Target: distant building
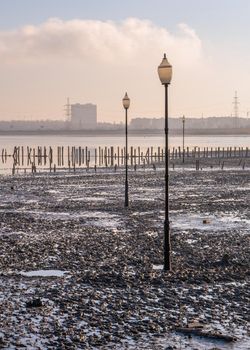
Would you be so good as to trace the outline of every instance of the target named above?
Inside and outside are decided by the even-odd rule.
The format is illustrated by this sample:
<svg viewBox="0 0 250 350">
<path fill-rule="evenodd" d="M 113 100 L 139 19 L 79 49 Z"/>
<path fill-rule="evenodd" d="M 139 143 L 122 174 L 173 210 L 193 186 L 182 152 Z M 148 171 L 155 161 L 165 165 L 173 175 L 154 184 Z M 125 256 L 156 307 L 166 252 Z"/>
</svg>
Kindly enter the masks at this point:
<svg viewBox="0 0 250 350">
<path fill-rule="evenodd" d="M 70 123 L 71 125 L 71 129 L 77 130 L 82 129 L 95 129 L 97 125 L 97 106 L 91 103 L 85 104 L 75 103 L 77 104 L 71 104 L 71 119 Z"/>
<path fill-rule="evenodd" d="M 65 122 L 60 120 L 9 120 L 11 121 L 4 120 L 0 120 L 0 131 L 41 131 L 50 130 L 48 131 L 55 130 L 63 130 L 67 127 L 65 127 Z"/>
<path fill-rule="evenodd" d="M 198 118 L 186 117 L 185 128 L 188 129 L 198 129 L 202 130 L 207 129 L 223 129 L 246 128 L 250 127 L 250 118 L 234 117 L 216 117 Z M 163 130 L 165 123 L 165 118 L 132 118 L 129 126 L 131 130 Z M 177 118 L 169 117 L 169 130 L 181 130 L 183 125 L 182 124 L 182 117 Z"/>
</svg>

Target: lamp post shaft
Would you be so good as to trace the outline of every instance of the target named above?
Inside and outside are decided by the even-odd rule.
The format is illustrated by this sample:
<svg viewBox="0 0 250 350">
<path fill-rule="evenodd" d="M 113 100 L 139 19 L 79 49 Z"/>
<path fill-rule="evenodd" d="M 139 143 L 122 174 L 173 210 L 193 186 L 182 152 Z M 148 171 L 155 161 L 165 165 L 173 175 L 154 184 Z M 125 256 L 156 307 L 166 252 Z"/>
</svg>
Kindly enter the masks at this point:
<svg viewBox="0 0 250 350">
<path fill-rule="evenodd" d="M 165 211 L 164 232 L 164 270 L 167 271 L 171 270 L 171 261 L 170 252 L 171 248 L 170 241 L 170 232 L 169 211 L 169 163 L 168 142 L 168 89 L 168 84 L 165 84 Z"/>
<path fill-rule="evenodd" d="M 183 164 L 185 160 L 185 153 L 184 155 L 185 151 L 184 145 L 185 147 L 184 143 L 185 131 L 185 119 L 184 116 L 182 121 L 183 123 Z"/>
<path fill-rule="evenodd" d="M 128 161 L 127 157 L 128 153 L 128 143 L 127 126 L 127 107 L 125 110 L 125 207 L 128 207 Z"/>
</svg>

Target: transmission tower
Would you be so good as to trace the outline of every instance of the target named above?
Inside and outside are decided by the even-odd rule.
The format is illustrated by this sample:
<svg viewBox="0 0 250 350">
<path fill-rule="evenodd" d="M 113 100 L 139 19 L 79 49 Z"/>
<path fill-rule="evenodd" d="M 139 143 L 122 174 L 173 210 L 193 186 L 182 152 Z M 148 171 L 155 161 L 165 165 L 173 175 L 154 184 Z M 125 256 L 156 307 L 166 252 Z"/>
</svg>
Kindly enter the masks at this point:
<svg viewBox="0 0 250 350">
<path fill-rule="evenodd" d="M 238 107 L 239 103 L 237 93 L 237 91 L 235 91 L 234 102 L 233 100 L 234 108 L 234 117 L 237 118 L 238 118 L 239 114 L 238 116 Z"/>
<path fill-rule="evenodd" d="M 71 106 L 70 101 L 68 96 L 67 100 L 67 104 L 64 106 L 65 108 L 66 121 L 69 122 L 70 122 L 71 118 Z"/>
<path fill-rule="evenodd" d="M 233 102 L 234 108 L 234 120 L 235 128 L 238 128 L 239 124 L 238 126 L 239 119 L 238 121 L 239 113 L 239 108 L 238 110 L 239 103 L 237 93 L 237 91 L 235 91 L 235 94 Z"/>
</svg>

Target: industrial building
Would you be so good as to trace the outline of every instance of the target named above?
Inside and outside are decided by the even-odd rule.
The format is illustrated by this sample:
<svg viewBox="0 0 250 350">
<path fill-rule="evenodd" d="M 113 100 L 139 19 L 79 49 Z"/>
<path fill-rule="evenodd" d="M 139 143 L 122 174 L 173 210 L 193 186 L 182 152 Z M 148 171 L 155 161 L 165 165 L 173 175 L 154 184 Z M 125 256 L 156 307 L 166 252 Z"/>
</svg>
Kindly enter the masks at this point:
<svg viewBox="0 0 250 350">
<path fill-rule="evenodd" d="M 96 129 L 97 125 L 97 106 L 93 104 L 89 103 L 85 104 L 75 103 L 77 104 L 71 104 L 71 118 L 70 123 L 71 129 L 75 130 L 84 129 L 84 130 L 89 129 Z"/>
</svg>

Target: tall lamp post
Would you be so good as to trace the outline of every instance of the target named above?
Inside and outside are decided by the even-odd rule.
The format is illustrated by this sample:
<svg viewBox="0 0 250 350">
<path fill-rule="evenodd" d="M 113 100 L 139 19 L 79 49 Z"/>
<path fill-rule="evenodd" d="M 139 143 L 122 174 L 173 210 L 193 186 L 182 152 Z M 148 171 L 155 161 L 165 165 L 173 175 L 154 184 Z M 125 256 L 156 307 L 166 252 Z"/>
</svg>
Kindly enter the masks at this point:
<svg viewBox="0 0 250 350">
<path fill-rule="evenodd" d="M 185 133 L 185 118 L 184 114 L 182 119 L 183 127 L 183 163 L 184 165 L 185 157 L 185 150 L 184 145 L 185 147 L 184 143 Z"/>
<path fill-rule="evenodd" d="M 127 156 L 128 152 L 127 151 L 128 147 L 128 143 L 127 126 L 127 111 L 130 105 L 130 100 L 126 92 L 125 95 L 122 101 L 123 101 L 123 106 L 125 110 L 125 207 L 128 207 L 128 167 Z"/>
<path fill-rule="evenodd" d="M 171 249 L 170 236 L 170 232 L 169 209 L 169 171 L 168 167 L 169 163 L 168 146 L 168 85 L 170 84 L 172 76 L 172 67 L 169 63 L 166 57 L 165 53 L 163 59 L 161 63 L 158 67 L 158 72 L 159 78 L 161 82 L 165 87 L 165 210 L 164 233 L 164 271 L 168 271 L 171 270 L 171 258 L 170 253 Z"/>
</svg>

